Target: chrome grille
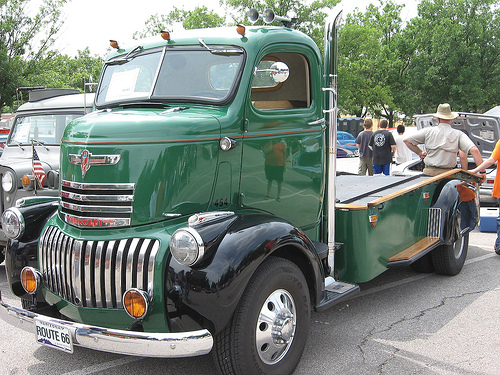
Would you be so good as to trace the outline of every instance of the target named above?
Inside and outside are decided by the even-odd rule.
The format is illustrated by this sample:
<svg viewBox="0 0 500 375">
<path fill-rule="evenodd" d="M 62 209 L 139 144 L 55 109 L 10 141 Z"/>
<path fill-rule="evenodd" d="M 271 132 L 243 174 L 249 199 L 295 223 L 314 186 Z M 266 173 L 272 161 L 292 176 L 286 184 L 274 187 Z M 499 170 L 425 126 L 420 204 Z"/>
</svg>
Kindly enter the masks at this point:
<svg viewBox="0 0 500 375">
<path fill-rule="evenodd" d="M 39 258 L 41 270 L 47 288 L 69 302 L 82 307 L 122 308 L 122 295 L 128 289 L 134 287 L 151 293 L 153 289 L 154 265 L 159 246 L 159 240 L 139 238 L 126 239 L 115 241 L 84 241 L 71 238 L 60 231 L 57 227 L 49 226 L 43 233 L 40 239 L 39 252 Z"/>
<path fill-rule="evenodd" d="M 106 227 L 119 227 L 130 226 L 131 216 L 133 211 L 133 207 L 135 184 L 131 183 L 117 184 L 95 183 L 80 183 L 63 180 L 61 184 L 61 199 L 60 203 L 62 219 L 69 224 L 81 228 Z"/>
<path fill-rule="evenodd" d="M 439 208 L 429 208 L 428 228 L 428 232 L 427 236 L 431 238 L 439 238 L 441 233 L 441 209 Z"/>
</svg>

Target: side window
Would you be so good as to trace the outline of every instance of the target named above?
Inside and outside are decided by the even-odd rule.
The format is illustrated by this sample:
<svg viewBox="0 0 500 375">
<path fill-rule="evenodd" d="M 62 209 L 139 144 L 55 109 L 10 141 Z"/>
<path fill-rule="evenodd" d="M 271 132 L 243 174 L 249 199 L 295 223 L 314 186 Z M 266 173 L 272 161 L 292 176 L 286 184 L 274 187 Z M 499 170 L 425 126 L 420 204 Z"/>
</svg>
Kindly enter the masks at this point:
<svg viewBox="0 0 500 375">
<path fill-rule="evenodd" d="M 274 53 L 266 56 L 259 62 L 255 68 L 251 94 L 251 100 L 254 107 L 260 110 L 278 110 L 300 108 L 305 108 L 309 107 L 311 103 L 310 92 L 310 73 L 309 64 L 305 56 L 297 53 Z"/>
</svg>

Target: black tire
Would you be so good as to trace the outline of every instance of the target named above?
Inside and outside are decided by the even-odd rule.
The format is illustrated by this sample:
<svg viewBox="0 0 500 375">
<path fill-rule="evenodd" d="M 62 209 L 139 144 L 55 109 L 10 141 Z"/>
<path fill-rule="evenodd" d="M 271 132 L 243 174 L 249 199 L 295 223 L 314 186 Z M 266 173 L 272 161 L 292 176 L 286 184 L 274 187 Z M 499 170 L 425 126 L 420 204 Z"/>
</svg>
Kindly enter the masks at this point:
<svg viewBox="0 0 500 375">
<path fill-rule="evenodd" d="M 411 269 L 415 271 L 415 272 L 424 273 L 431 273 L 435 271 L 435 268 L 433 264 L 432 257 L 432 252 L 428 253 L 410 265 Z"/>
<path fill-rule="evenodd" d="M 440 274 L 452 276 L 457 275 L 462 269 L 466 259 L 468 249 L 469 233 L 464 236 L 458 236 L 458 239 L 452 245 L 441 245 L 431 252 L 433 264 L 437 273 Z"/>
<path fill-rule="evenodd" d="M 305 278 L 299 268 L 293 263 L 285 259 L 277 258 L 270 258 L 259 267 L 247 286 L 235 314 L 225 330 L 215 337 L 215 348 L 214 353 L 215 361 L 222 374 L 249 375 L 255 374 L 284 375 L 292 373 L 299 361 L 305 346 L 309 329 L 311 309 L 309 292 Z"/>
</svg>

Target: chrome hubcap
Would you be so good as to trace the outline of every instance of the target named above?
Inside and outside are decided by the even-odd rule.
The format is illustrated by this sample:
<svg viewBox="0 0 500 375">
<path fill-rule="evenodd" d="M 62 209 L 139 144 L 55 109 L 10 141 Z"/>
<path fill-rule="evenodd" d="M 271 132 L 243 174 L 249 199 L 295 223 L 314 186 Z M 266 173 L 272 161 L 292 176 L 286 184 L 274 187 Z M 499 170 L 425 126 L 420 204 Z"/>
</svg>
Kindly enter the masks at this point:
<svg viewBox="0 0 500 375">
<path fill-rule="evenodd" d="M 256 332 L 256 347 L 261 360 L 265 363 L 271 365 L 280 361 L 287 353 L 293 341 L 296 328 L 296 308 L 292 296 L 286 291 L 281 289 L 273 292 L 266 299 L 262 307 L 257 321 Z"/>
</svg>

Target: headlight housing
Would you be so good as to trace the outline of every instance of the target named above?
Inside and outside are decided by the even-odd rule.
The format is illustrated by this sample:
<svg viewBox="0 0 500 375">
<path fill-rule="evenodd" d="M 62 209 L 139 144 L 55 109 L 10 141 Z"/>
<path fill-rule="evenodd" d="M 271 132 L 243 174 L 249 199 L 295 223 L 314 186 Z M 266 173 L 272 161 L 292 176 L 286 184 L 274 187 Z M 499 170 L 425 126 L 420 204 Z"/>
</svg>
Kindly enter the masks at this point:
<svg viewBox="0 0 500 375">
<path fill-rule="evenodd" d="M 123 305 L 128 315 L 137 320 L 143 319 L 146 315 L 149 309 L 150 297 L 147 293 L 139 289 L 135 288 L 131 288 L 126 291 L 123 296 Z"/>
<path fill-rule="evenodd" d="M 7 171 L 2 177 L 2 188 L 5 192 L 10 193 L 15 189 L 15 177 L 13 173 L 9 171 Z"/>
<path fill-rule="evenodd" d="M 19 209 L 15 207 L 12 207 L 6 210 L 5 210 L 1 218 L 1 222 L 2 228 L 6 236 L 12 239 L 17 239 L 21 237 L 24 233 L 25 229 L 25 221 L 23 216 Z"/>
<path fill-rule="evenodd" d="M 172 236 L 170 242 L 170 250 L 174 259 L 184 266 L 192 266 L 201 260 L 205 252 L 205 247 L 202 239 L 199 233 L 195 229 L 188 227 L 182 228 L 175 231 Z"/>
<path fill-rule="evenodd" d="M 41 284 L 42 277 L 39 271 L 31 267 L 24 267 L 21 272 L 21 283 L 25 291 L 30 294 L 35 294 L 38 290 Z"/>
</svg>

